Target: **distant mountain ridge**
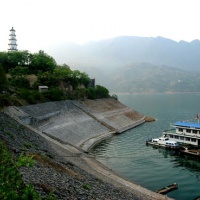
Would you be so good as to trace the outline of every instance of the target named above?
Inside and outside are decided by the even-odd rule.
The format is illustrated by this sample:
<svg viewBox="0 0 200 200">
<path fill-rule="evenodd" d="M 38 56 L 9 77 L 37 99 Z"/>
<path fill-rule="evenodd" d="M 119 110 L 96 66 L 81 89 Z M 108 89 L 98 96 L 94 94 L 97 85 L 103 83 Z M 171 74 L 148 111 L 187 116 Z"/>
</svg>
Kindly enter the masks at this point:
<svg viewBox="0 0 200 200">
<path fill-rule="evenodd" d="M 52 54 L 56 54 L 56 52 L 62 52 L 60 56 L 58 55 L 54 55 L 59 62 L 61 60 L 69 63 L 80 62 L 84 64 L 93 65 L 96 63 L 96 65 L 104 65 L 104 63 L 107 67 L 110 63 L 111 66 L 115 65 L 132 63 L 133 62 L 146 62 L 154 64 L 159 66 L 165 65 L 173 67 L 190 71 L 200 71 L 200 40 L 194 40 L 191 42 L 187 42 L 183 41 L 177 42 L 167 38 L 159 37 L 154 38 L 152 37 L 123 36 L 122 36 L 111 39 L 103 40 L 95 42 L 91 42 L 83 45 L 68 44 L 64 45 L 58 49 L 51 50 Z"/>
<path fill-rule="evenodd" d="M 71 67 L 84 71 L 89 74 L 92 78 L 96 78 L 98 84 L 105 85 L 110 91 L 119 92 L 191 92 L 200 92 L 197 80 L 199 80 L 200 66 L 200 40 L 195 40 L 188 42 L 183 41 L 177 42 L 167 38 L 159 37 L 154 38 L 152 37 L 122 36 L 115 38 L 92 42 L 82 45 L 68 44 L 64 44 L 49 51 L 58 62 L 67 64 Z"/>
</svg>

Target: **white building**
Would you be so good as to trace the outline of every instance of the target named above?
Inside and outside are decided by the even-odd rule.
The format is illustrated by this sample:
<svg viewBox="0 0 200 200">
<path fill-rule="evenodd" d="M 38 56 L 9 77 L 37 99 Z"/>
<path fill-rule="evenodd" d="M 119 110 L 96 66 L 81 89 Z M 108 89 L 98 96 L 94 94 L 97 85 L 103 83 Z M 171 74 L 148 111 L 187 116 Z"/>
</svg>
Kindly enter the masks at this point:
<svg viewBox="0 0 200 200">
<path fill-rule="evenodd" d="M 13 26 L 11 30 L 10 29 L 9 42 L 8 47 L 8 51 L 17 51 L 17 45 L 16 40 L 17 42 L 16 38 L 15 31 L 13 28 Z"/>
</svg>

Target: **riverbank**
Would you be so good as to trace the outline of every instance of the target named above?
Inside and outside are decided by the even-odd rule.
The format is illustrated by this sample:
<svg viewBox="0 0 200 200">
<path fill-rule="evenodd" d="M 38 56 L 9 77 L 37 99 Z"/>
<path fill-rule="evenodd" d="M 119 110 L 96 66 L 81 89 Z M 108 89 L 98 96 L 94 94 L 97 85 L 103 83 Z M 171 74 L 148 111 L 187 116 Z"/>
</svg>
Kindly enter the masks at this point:
<svg viewBox="0 0 200 200">
<path fill-rule="evenodd" d="M 69 119 L 67 114 L 63 115 L 59 114 L 60 111 L 50 104 L 51 108 L 46 107 L 47 111 L 51 110 L 53 112 L 44 112 L 45 105 L 42 105 L 43 111 L 39 108 L 38 111 L 43 115 L 36 115 L 31 117 L 27 112 L 23 112 L 18 108 L 10 109 L 10 111 L 6 113 L 1 113 L 1 138 L 4 140 L 15 157 L 22 153 L 27 153 L 33 155 L 37 163 L 33 168 L 22 168 L 21 171 L 23 178 L 26 183 L 32 183 L 41 194 L 46 195 L 49 191 L 54 190 L 55 195 L 60 199 L 144 199 L 166 199 L 166 197 L 145 189 L 122 178 L 87 154 L 81 148 L 84 142 L 82 138 L 81 138 L 70 145 L 68 140 L 61 142 L 61 138 L 53 136 L 50 131 L 51 129 L 60 131 L 56 118 L 58 118 L 69 127 L 73 124 L 71 128 L 76 126 Z M 77 116 L 72 120 L 76 120 L 77 127 L 79 127 L 81 123 L 89 125 L 96 124 L 88 137 L 92 134 L 93 131 L 98 131 L 94 128 L 98 127 L 102 130 L 105 130 L 99 125 L 101 118 L 103 125 L 107 124 L 106 131 L 110 127 L 113 121 L 125 119 L 121 113 L 127 113 L 125 114 L 131 117 L 130 110 L 124 112 L 126 108 L 111 109 L 109 114 L 109 107 L 103 112 L 99 110 L 97 111 L 97 105 L 91 113 L 91 107 L 86 105 L 87 102 L 82 102 L 82 112 L 78 111 L 68 102 L 59 102 L 62 104 L 67 105 L 68 109 L 71 108 L 71 117 L 75 115 Z M 83 113 L 84 107 L 88 109 L 85 113 L 89 112 L 91 116 L 85 119 L 85 117 Z M 123 129 L 117 129 L 118 124 L 112 128 L 114 128 L 113 133 Z M 94 123 L 91 114 L 95 116 L 98 121 Z M 39 130 L 44 126 L 49 129 Z M 110 123 L 104 119 L 110 118 Z M 46 159 L 40 159 L 42 154 Z M 80 103 L 80 102 L 76 103 L 76 109 Z M 63 117 L 69 121 L 63 121 Z M 105 103 L 106 100 L 99 103 Z M 53 122 L 55 126 L 51 126 Z M 118 118 L 116 118 L 118 112 Z"/>
</svg>

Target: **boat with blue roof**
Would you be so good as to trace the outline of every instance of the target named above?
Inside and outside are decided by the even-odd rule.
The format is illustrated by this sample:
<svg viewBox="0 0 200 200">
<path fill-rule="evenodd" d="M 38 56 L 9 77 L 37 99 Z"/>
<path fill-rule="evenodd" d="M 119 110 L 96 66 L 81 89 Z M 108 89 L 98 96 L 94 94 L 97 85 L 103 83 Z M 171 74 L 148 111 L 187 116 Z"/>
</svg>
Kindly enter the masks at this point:
<svg viewBox="0 0 200 200">
<path fill-rule="evenodd" d="M 188 153 L 189 151 L 188 152 L 189 147 L 196 148 L 200 148 L 200 127 L 199 118 L 197 114 L 197 118 L 193 121 L 179 121 L 171 125 L 172 128 L 168 130 L 163 131 L 163 135 L 162 137 L 153 139 L 154 138 L 150 138 L 146 140 L 146 144 L 150 144 L 156 146 L 160 146 L 169 148 L 180 149 L 181 147 L 183 153 L 184 152 Z M 193 153 L 196 154 L 200 155 L 200 151 L 198 152 Z M 198 121 L 197 123 L 196 121 L 197 119 Z"/>
<path fill-rule="evenodd" d="M 196 146 L 196 147 L 200 146 L 200 125 L 199 123 L 191 122 L 179 122 L 181 121 L 177 122 L 172 125 L 173 129 L 164 131 L 163 132 L 164 137 L 168 137 L 169 139 L 177 142 L 181 144 L 188 145 Z"/>
</svg>

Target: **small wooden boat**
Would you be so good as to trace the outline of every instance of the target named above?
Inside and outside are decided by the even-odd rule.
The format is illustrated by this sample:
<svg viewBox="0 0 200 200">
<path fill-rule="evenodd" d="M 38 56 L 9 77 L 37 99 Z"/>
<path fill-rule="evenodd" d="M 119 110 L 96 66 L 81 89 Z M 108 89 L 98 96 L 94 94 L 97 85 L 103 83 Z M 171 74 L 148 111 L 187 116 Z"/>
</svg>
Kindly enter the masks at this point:
<svg viewBox="0 0 200 200">
<path fill-rule="evenodd" d="M 173 184 L 167 186 L 156 191 L 157 193 L 161 194 L 165 194 L 176 189 L 178 189 L 178 184 L 177 183 L 173 183 Z"/>
<path fill-rule="evenodd" d="M 200 157 L 200 149 L 193 149 L 195 148 L 192 149 L 186 146 L 183 146 L 180 150 L 181 153 L 187 154 L 193 156 Z"/>
</svg>

